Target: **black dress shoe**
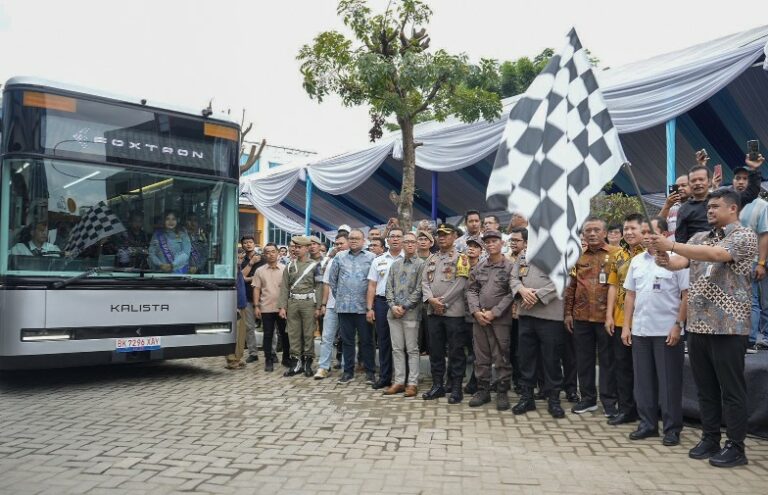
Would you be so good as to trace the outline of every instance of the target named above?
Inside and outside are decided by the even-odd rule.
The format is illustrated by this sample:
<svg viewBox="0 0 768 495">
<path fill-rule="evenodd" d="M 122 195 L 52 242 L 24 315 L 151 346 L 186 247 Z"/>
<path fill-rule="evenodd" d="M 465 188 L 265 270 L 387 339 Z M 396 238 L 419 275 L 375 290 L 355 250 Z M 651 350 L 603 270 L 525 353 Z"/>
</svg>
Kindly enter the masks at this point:
<svg viewBox="0 0 768 495">
<path fill-rule="evenodd" d="M 422 397 L 425 400 L 434 400 L 445 396 L 446 392 L 444 387 L 440 384 L 433 384 L 432 388 L 428 391 L 423 394 Z"/>
<path fill-rule="evenodd" d="M 674 446 L 679 445 L 680 441 L 680 432 L 669 432 L 664 435 L 662 442 L 663 446 Z"/>
<path fill-rule="evenodd" d="M 710 458 L 721 451 L 719 441 L 705 437 L 701 439 L 696 446 L 689 450 L 689 458 L 700 460 Z"/>
<path fill-rule="evenodd" d="M 247 362 L 245 363 L 249 363 L 253 362 L 258 361 L 258 356 L 252 354 L 247 357 L 245 361 Z"/>
<path fill-rule="evenodd" d="M 391 386 L 391 381 L 386 381 L 381 379 L 377 381 L 372 385 L 372 388 L 377 390 Z"/>
<path fill-rule="evenodd" d="M 462 402 L 463 398 L 462 385 L 460 381 L 453 386 L 448 401 L 449 404 L 457 404 Z"/>
<path fill-rule="evenodd" d="M 658 437 L 659 433 L 657 429 L 655 429 L 641 425 L 638 429 L 629 434 L 629 440 L 639 440 L 648 438 L 653 437 Z"/>
<path fill-rule="evenodd" d="M 560 419 L 565 417 L 565 413 L 560 403 L 559 399 L 555 400 L 550 400 L 548 403 L 548 411 L 552 417 L 556 419 Z"/>
<path fill-rule="evenodd" d="M 293 359 L 287 371 L 284 372 L 283 377 L 291 377 L 296 375 L 302 373 L 303 369 L 303 362 L 297 359 Z"/>
<path fill-rule="evenodd" d="M 304 361 L 304 376 L 307 377 L 313 377 L 314 375 L 314 371 L 312 368 L 313 358 L 309 357 L 306 357 Z"/>
<path fill-rule="evenodd" d="M 513 415 L 520 415 L 530 411 L 535 411 L 536 407 L 534 399 L 532 395 L 524 395 L 520 397 L 519 401 L 512 409 Z"/>
<path fill-rule="evenodd" d="M 738 444 L 730 440 L 725 442 L 723 449 L 709 459 L 710 465 L 717 467 L 729 468 L 748 464 L 748 460 L 745 454 L 743 444 Z"/>
<path fill-rule="evenodd" d="M 639 419 L 636 414 L 629 414 L 621 412 L 607 421 L 608 424 L 614 426 L 629 423 L 635 422 Z"/>
<path fill-rule="evenodd" d="M 274 371 L 274 366 L 272 360 L 266 360 L 265 363 L 265 372 L 270 372 Z"/>
<path fill-rule="evenodd" d="M 573 391 L 569 392 L 566 392 L 566 400 L 570 403 L 577 403 L 581 400 L 577 392 Z"/>
</svg>

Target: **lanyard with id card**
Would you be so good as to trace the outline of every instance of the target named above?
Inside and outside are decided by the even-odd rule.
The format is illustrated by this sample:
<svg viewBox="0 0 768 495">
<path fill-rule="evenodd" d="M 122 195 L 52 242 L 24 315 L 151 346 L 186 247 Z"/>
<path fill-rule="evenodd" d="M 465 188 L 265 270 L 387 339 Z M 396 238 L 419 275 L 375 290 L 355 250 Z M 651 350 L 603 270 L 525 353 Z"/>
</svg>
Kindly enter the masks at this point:
<svg viewBox="0 0 768 495">
<path fill-rule="evenodd" d="M 653 292 L 657 293 L 661 292 L 661 278 L 659 277 L 654 277 L 654 281 L 652 286 Z"/>
</svg>

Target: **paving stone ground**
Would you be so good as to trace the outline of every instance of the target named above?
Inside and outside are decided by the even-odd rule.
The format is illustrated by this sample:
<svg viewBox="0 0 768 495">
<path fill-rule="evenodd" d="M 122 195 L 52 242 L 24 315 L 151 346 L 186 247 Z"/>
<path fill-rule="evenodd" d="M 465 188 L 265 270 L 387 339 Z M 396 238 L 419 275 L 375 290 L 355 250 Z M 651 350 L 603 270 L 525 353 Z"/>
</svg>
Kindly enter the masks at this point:
<svg viewBox="0 0 768 495">
<path fill-rule="evenodd" d="M 685 455 L 700 436 L 694 427 L 685 428 L 680 447 L 664 448 L 658 438 L 632 443 L 625 437 L 635 426 L 609 427 L 599 412 L 553 420 L 546 412 L 544 403 L 523 418 L 496 411 L 492 404 L 476 409 L 445 402 L 380 396 L 359 378 L 349 386 L 336 383 L 337 372 L 321 383 L 304 377 L 282 378 L 279 372 L 265 373 L 260 362 L 239 371 L 224 370 L 222 359 L 207 358 L 143 365 L 0 374 L 0 494 L 132 494 L 143 493 L 328 494 L 367 493 L 400 494 L 681 493 L 768 493 L 768 441 L 747 439 L 749 466 L 722 471 Z"/>
</svg>

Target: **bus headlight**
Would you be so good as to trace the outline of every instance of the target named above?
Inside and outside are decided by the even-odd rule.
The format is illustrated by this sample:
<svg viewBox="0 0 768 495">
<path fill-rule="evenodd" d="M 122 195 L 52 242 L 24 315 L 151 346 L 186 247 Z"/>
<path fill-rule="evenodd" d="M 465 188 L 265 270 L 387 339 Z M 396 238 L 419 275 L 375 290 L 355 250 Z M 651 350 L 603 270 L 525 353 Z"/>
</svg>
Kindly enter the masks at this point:
<svg viewBox="0 0 768 495">
<path fill-rule="evenodd" d="M 229 325 L 223 324 L 210 324 L 208 325 L 196 325 L 195 330 L 197 334 L 221 334 L 230 333 L 231 329 Z"/>
<path fill-rule="evenodd" d="M 72 336 L 70 329 L 22 329 L 21 334 L 21 340 L 26 342 L 43 341 L 53 341 L 70 340 Z"/>
</svg>

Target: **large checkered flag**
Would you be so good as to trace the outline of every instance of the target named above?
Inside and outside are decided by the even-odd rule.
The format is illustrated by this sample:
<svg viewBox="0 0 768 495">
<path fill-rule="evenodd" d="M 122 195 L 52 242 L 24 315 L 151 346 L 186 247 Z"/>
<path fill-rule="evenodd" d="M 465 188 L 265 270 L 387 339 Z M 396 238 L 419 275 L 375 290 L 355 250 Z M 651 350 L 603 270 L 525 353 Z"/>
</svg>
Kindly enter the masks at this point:
<svg viewBox="0 0 768 495">
<path fill-rule="evenodd" d="M 492 208 L 504 208 L 529 219 L 528 261 L 547 273 L 562 296 L 569 269 L 576 263 L 580 253 L 579 229 L 589 214 L 591 198 L 616 175 L 623 162 L 623 151 L 590 63 L 575 31 L 571 30 L 565 47 L 551 59 L 546 67 L 511 110 L 487 189 L 488 206 Z"/>
<path fill-rule="evenodd" d="M 75 257 L 81 252 L 99 241 L 112 235 L 120 233 L 126 230 L 122 223 L 105 202 L 100 202 L 89 209 L 81 218 L 70 234 L 65 250 L 70 257 Z"/>
</svg>

